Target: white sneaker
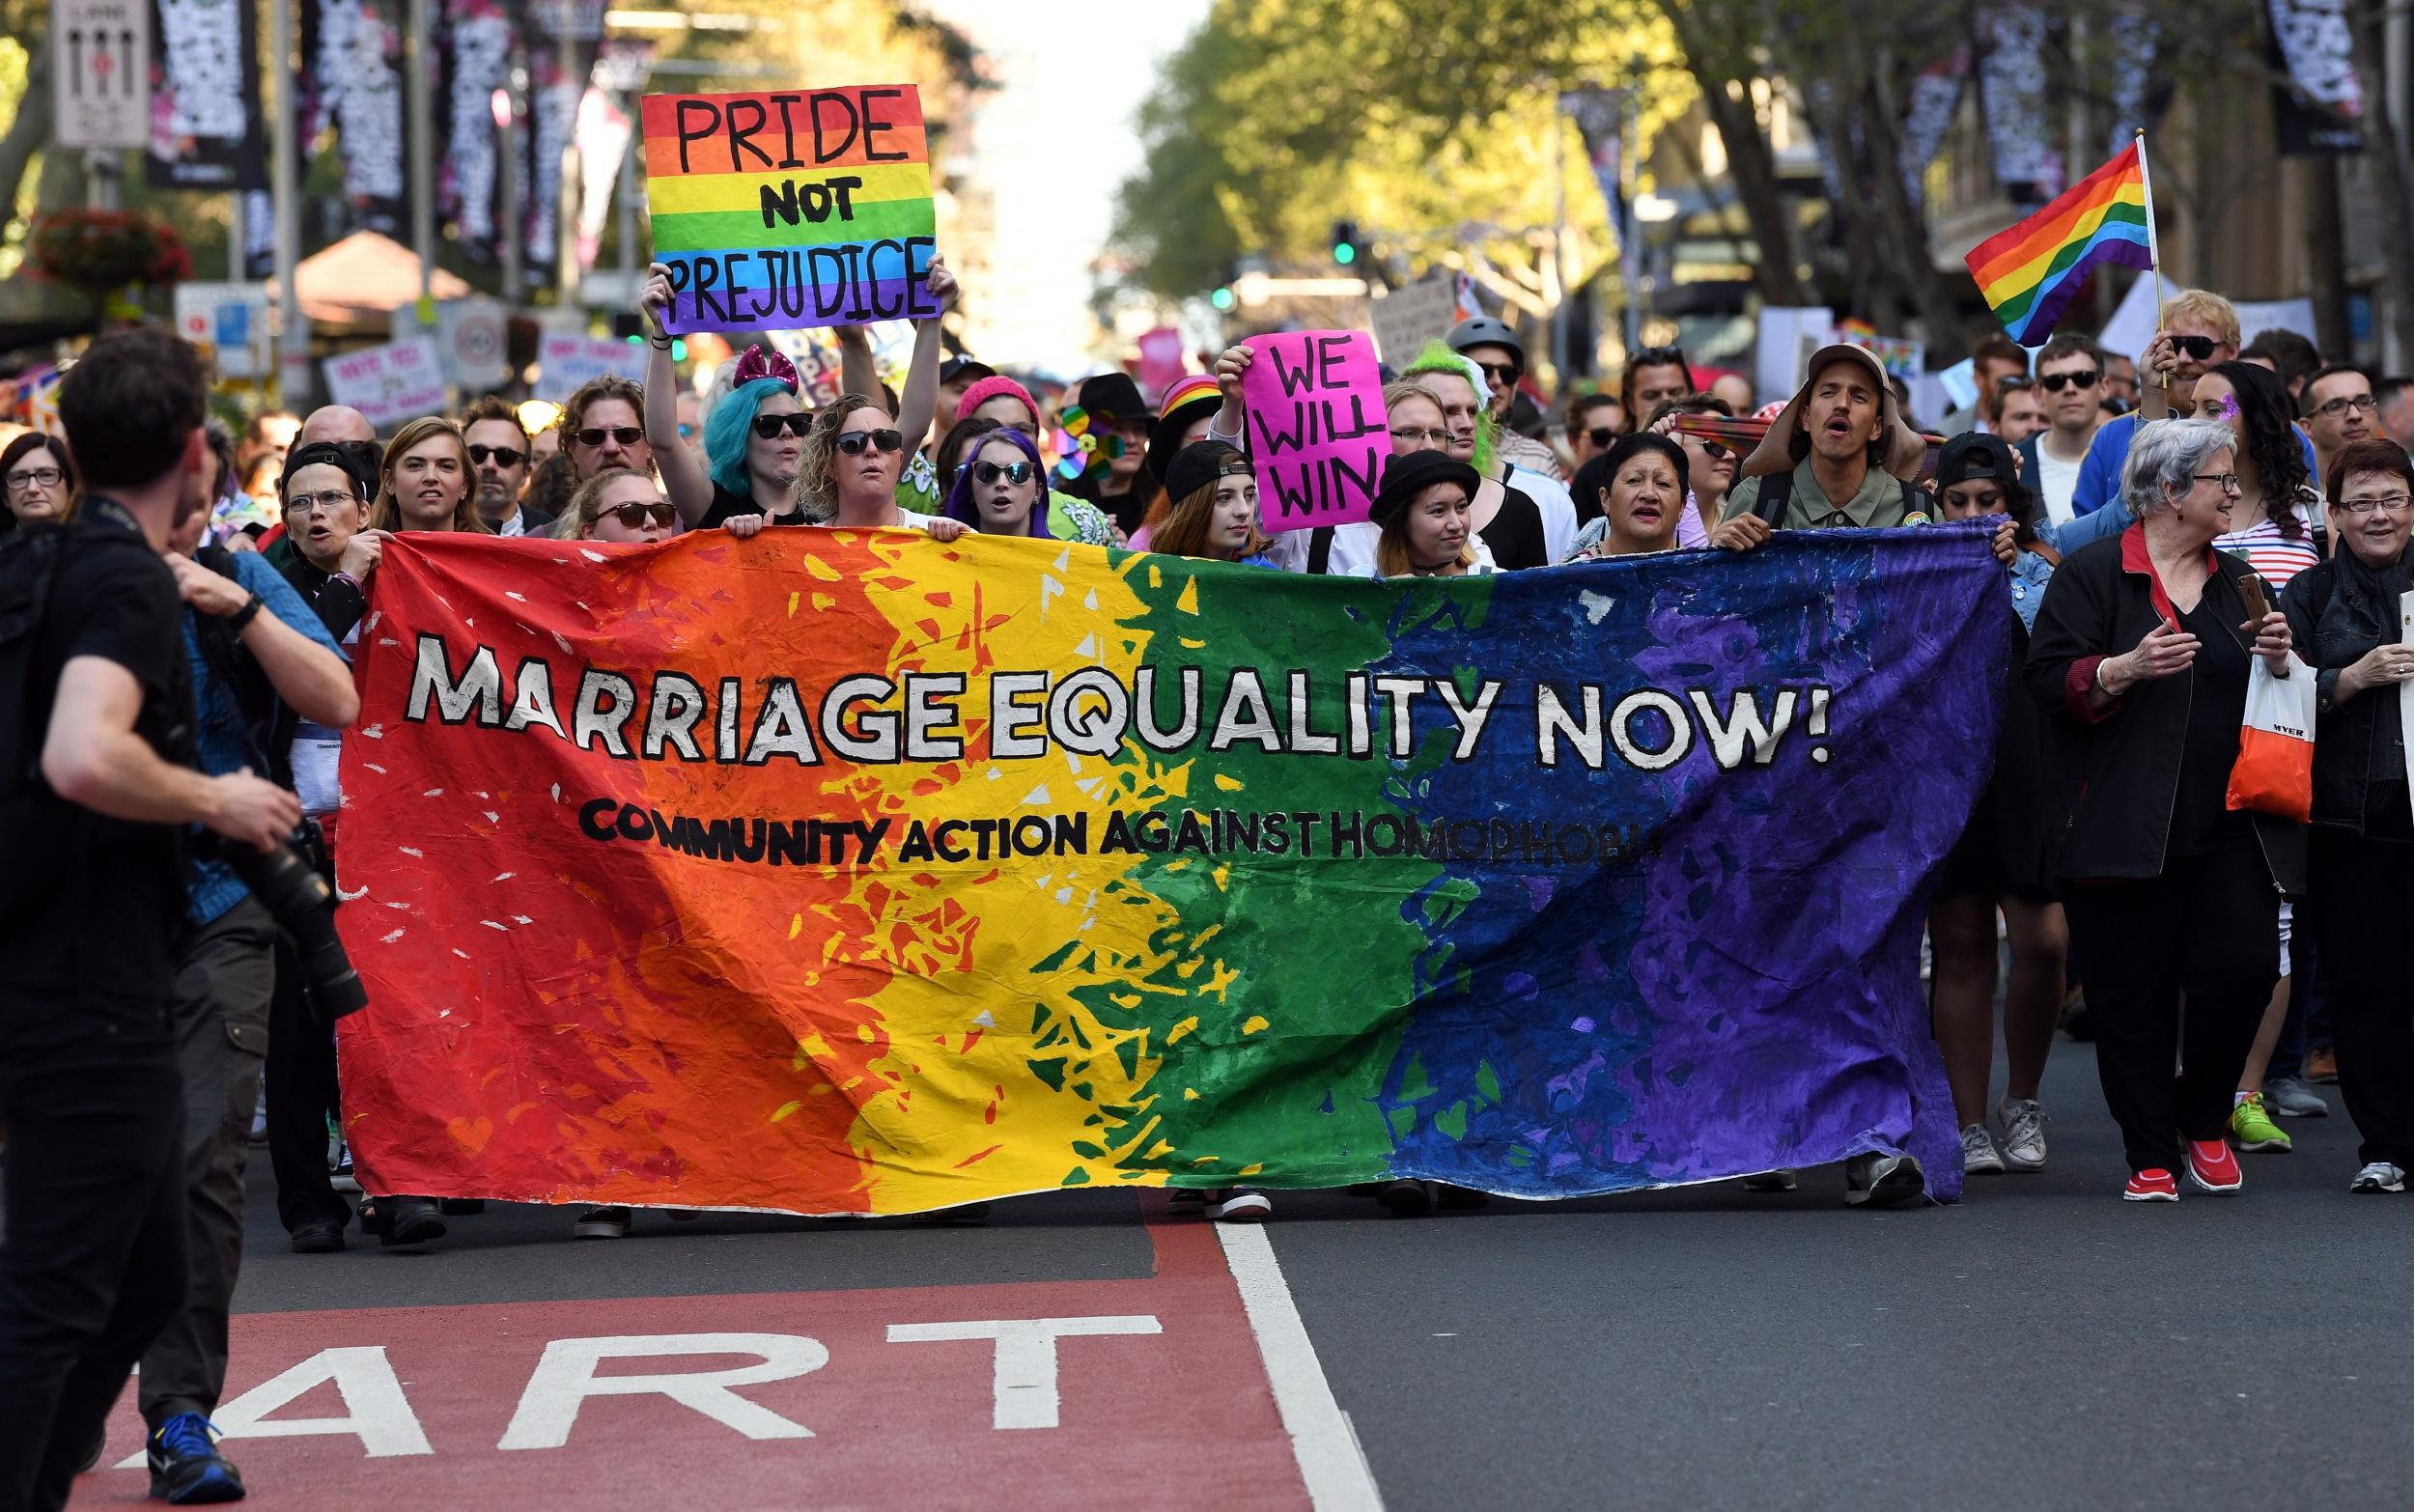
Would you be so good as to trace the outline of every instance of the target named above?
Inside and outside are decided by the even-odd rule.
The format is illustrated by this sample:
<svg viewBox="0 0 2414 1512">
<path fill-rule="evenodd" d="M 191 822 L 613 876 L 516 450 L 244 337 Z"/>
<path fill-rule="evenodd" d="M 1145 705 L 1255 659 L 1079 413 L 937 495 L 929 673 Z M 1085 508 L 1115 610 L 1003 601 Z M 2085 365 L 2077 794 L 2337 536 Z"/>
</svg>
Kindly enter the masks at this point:
<svg viewBox="0 0 2414 1512">
<path fill-rule="evenodd" d="M 1983 1123 L 1974 1123 L 1963 1127 L 1960 1132 L 1965 1174 L 2003 1174 L 2007 1168 L 2004 1156 L 1998 1152 Z"/>
<path fill-rule="evenodd" d="M 2009 1169 L 2018 1172 L 2032 1172 L 2043 1169 L 2046 1160 L 2045 1118 L 2036 1100 L 2007 1098 L 1997 1104 L 1996 1117 L 2003 1130 L 2003 1157 Z"/>
<path fill-rule="evenodd" d="M 1206 1216 L 1213 1220 L 1227 1222 L 1265 1222 L 1273 1216 L 1273 1206 L 1269 1197 L 1262 1192 L 1249 1190 L 1236 1190 L 1219 1202 L 1211 1202 L 1206 1208 Z"/>
<path fill-rule="evenodd" d="M 2406 1189 L 2407 1171 L 2392 1162 L 2376 1162 L 2365 1165 L 2351 1183 L 2350 1191 L 2357 1193 L 2402 1193 Z"/>
<path fill-rule="evenodd" d="M 582 1212 L 574 1223 L 574 1236 L 577 1238 L 601 1238 L 617 1239 L 627 1236 L 633 1215 L 629 1207 L 592 1206 Z"/>
</svg>

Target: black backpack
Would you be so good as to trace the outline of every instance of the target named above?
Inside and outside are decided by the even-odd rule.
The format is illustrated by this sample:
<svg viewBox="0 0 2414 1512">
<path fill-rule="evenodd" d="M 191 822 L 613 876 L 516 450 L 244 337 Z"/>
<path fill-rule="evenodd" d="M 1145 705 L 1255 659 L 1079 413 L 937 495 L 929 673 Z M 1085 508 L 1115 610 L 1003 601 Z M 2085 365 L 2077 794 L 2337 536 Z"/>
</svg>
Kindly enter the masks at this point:
<svg viewBox="0 0 2414 1512">
<path fill-rule="evenodd" d="M 1764 477 L 1751 514 L 1776 528 L 1781 526 L 1791 494 L 1792 473 L 1791 468 Z M 1920 511 L 1913 484 L 1896 476 L 1895 481 L 1906 516 Z"/>
</svg>

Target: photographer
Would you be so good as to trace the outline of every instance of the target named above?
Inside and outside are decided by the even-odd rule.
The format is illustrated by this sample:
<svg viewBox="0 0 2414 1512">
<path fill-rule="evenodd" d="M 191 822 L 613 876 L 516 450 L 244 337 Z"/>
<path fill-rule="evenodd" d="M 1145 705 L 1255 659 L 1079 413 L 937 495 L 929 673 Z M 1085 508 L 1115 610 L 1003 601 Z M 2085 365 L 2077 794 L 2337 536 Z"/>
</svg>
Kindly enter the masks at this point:
<svg viewBox="0 0 2414 1512">
<path fill-rule="evenodd" d="M 194 704 L 178 640 L 178 581 L 158 553 L 204 506 L 206 373 L 195 350 L 155 328 L 99 340 L 61 381 L 59 409 L 87 491 L 72 524 L 23 529 L 0 552 L 0 1113 L 6 1124 L 7 1235 L 0 1245 L 0 1512 L 64 1507 L 77 1470 L 97 1458 L 107 1414 L 136 1359 L 182 1306 L 187 1284 L 182 1076 L 167 1015 L 184 922 L 183 827 L 198 823 L 232 843 L 270 851 L 293 830 L 301 810 L 291 793 L 244 772 L 206 775 L 187 767 Z"/>
<path fill-rule="evenodd" d="M 169 1014 L 183 1075 L 189 1294 L 185 1305 L 143 1357 L 137 1396 L 146 1425 L 153 1496 L 175 1502 L 231 1499 L 242 1492 L 241 1478 L 212 1444 L 208 1419 L 218 1404 L 227 1365 L 228 1309 L 239 1267 L 248 1134 L 269 1038 L 270 1002 L 280 930 L 289 907 L 270 882 L 256 889 L 257 868 L 202 843 L 191 851 L 185 915 L 190 930 L 179 956 Z M 194 694 L 194 765 L 210 774 L 258 770 L 287 788 L 294 786 L 285 754 L 299 719 L 340 730 L 357 717 L 358 702 L 349 668 L 319 617 L 275 569 L 258 554 L 197 548 L 208 520 L 198 514 L 173 535 L 166 558 L 185 605 L 181 634 Z"/>
</svg>

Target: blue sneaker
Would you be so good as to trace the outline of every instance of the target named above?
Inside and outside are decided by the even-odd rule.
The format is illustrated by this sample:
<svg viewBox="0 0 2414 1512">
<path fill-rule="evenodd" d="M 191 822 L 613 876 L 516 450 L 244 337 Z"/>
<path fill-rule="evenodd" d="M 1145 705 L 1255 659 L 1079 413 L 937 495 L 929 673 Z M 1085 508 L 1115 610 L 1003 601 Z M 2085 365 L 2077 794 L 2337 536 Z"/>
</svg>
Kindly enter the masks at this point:
<svg viewBox="0 0 2414 1512">
<path fill-rule="evenodd" d="M 179 1505 L 217 1503 L 243 1499 L 247 1494 L 239 1472 L 215 1448 L 215 1428 L 198 1413 L 183 1413 L 168 1418 L 148 1439 L 146 1444 L 151 1479 L 150 1497 Z"/>
</svg>

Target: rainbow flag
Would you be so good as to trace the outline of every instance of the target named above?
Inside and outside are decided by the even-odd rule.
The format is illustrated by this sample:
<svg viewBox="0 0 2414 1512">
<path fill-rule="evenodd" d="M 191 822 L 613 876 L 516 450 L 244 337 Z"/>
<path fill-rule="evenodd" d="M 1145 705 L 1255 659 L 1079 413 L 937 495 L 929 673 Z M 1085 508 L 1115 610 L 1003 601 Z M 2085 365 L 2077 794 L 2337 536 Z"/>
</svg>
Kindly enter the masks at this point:
<svg viewBox="0 0 2414 1512">
<path fill-rule="evenodd" d="M 2033 215 L 1980 243 L 1964 259 L 1984 298 L 2013 339 L 2029 347 L 2042 343 L 2093 268 L 2107 263 L 2144 270 L 2152 266 L 2149 200 L 2142 148 L 2136 143 Z"/>
<path fill-rule="evenodd" d="M 914 86 L 895 85 L 726 95 L 654 95 L 641 100 L 648 202 L 656 258 L 668 267 L 673 295 L 669 331 L 790 329 L 920 318 L 940 313 L 926 287 L 935 245 L 935 211 L 924 120 Z"/>
</svg>

